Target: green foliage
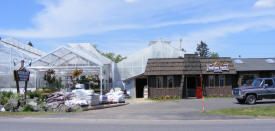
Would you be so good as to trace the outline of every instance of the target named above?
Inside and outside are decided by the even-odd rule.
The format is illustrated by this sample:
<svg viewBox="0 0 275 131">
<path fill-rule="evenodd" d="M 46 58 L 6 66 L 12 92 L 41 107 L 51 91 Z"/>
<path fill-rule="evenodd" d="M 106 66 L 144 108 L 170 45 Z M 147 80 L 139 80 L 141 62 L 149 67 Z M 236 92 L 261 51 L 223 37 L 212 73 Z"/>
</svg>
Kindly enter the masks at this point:
<svg viewBox="0 0 275 131">
<path fill-rule="evenodd" d="M 218 58 L 219 56 L 219 54 L 215 52 L 212 52 L 210 56 L 212 58 Z"/>
<path fill-rule="evenodd" d="M 61 89 L 62 87 L 62 80 L 60 76 L 58 79 L 57 78 L 53 84 L 54 88 Z"/>
<path fill-rule="evenodd" d="M 28 44 L 29 46 L 33 47 L 33 45 L 31 41 L 29 41 Z"/>
<path fill-rule="evenodd" d="M 1 92 L 1 97 L 4 97 L 11 98 L 11 97 L 13 94 L 13 92 L 9 91 L 10 92 L 4 91 Z"/>
<path fill-rule="evenodd" d="M 24 97 L 22 96 L 24 95 L 15 93 L 10 97 L 13 99 L 20 99 Z"/>
<path fill-rule="evenodd" d="M 9 98 L 5 97 L 1 97 L 0 100 L 0 105 L 4 105 L 8 102 Z"/>
<path fill-rule="evenodd" d="M 8 91 L 2 91 L 0 95 L 0 104 L 3 105 L 7 103 L 9 99 L 18 99 L 23 98 L 23 95 L 11 92 L 12 91 L 6 92 Z"/>
<path fill-rule="evenodd" d="M 111 60 L 112 61 L 116 63 L 118 63 L 123 60 L 127 58 L 128 57 L 124 57 L 119 54 L 117 55 L 114 53 L 105 53 L 98 50 L 96 45 L 93 45 L 96 50 L 104 56 Z"/>
<path fill-rule="evenodd" d="M 112 61 L 116 63 L 117 63 L 127 58 L 128 57 L 122 57 L 120 54 L 116 55 L 113 53 L 100 53 L 103 55 L 108 58 Z"/>
<path fill-rule="evenodd" d="M 170 100 L 174 101 L 172 100 L 178 100 L 181 98 L 177 96 L 162 96 L 160 97 L 155 97 L 151 98 L 151 100 L 160 101 L 172 101 Z"/>
<path fill-rule="evenodd" d="M 30 112 L 34 111 L 34 110 L 31 105 L 27 104 L 23 106 L 22 111 L 25 112 Z"/>
<path fill-rule="evenodd" d="M 241 115 L 256 116 L 254 117 L 259 116 L 268 116 L 275 117 L 275 106 L 269 106 L 267 107 L 254 107 L 238 108 L 222 109 L 218 110 L 214 110 L 206 112 L 206 113 L 211 114 L 228 115 L 237 115 L 237 116 Z"/>
<path fill-rule="evenodd" d="M 28 98 L 32 99 L 36 97 L 40 99 L 40 100 L 44 100 L 48 98 L 47 97 L 49 93 L 45 93 L 41 91 L 36 91 L 32 92 L 28 92 L 27 94 Z"/>
<path fill-rule="evenodd" d="M 196 51 L 198 52 L 194 52 L 197 54 L 201 57 L 209 57 L 210 54 L 209 49 L 207 44 L 202 41 L 201 40 L 200 44 L 197 44 L 197 46 Z"/>
<path fill-rule="evenodd" d="M 33 99 L 34 97 L 41 98 L 42 98 L 42 93 L 37 91 L 33 91 L 35 92 L 27 92 L 27 94 L 28 98 Z"/>
</svg>

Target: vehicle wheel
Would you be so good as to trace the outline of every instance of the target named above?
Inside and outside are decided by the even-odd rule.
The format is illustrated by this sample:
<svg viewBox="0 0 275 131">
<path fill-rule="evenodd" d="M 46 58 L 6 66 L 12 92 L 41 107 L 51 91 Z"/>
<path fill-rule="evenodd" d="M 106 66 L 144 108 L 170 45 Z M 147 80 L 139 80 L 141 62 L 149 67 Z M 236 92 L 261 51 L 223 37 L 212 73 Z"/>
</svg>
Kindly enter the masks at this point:
<svg viewBox="0 0 275 131">
<path fill-rule="evenodd" d="M 245 102 L 245 100 L 243 99 L 237 99 L 237 100 L 239 104 L 244 104 Z"/>
<path fill-rule="evenodd" d="M 248 95 L 246 98 L 245 103 L 250 104 L 255 104 L 256 102 L 256 96 L 254 95 Z"/>
</svg>

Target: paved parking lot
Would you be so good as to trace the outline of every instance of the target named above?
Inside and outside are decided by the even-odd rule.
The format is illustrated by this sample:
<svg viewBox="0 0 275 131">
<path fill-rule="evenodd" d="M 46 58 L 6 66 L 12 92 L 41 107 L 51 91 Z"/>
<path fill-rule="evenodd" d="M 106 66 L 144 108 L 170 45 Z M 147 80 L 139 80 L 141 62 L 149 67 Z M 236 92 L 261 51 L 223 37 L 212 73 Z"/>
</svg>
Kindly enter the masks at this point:
<svg viewBox="0 0 275 131">
<path fill-rule="evenodd" d="M 178 101 L 164 102 L 156 102 L 140 100 L 131 100 L 129 105 L 118 107 L 104 109 L 87 111 L 82 113 L 72 114 L 49 115 L 45 116 L 36 116 L 34 117 L 57 118 L 67 118 L 74 119 L 72 118 L 83 119 L 120 119 L 149 120 L 211 120 L 238 119 L 252 119 L 255 117 L 243 116 L 234 116 L 212 115 L 199 113 L 202 111 L 202 99 L 183 99 Z M 266 100 L 255 105 L 241 105 L 236 102 L 235 99 L 229 98 L 209 98 L 205 100 L 206 110 L 213 110 L 227 108 L 253 107 L 268 106 L 275 105 L 275 101 L 270 100 Z"/>
</svg>

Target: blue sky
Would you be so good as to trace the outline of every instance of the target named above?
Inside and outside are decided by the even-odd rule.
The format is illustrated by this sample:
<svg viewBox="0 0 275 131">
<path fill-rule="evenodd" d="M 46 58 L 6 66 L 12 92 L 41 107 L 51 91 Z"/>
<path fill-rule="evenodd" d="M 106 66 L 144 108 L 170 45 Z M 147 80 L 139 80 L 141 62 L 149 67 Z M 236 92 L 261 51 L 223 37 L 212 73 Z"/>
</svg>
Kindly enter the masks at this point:
<svg viewBox="0 0 275 131">
<path fill-rule="evenodd" d="M 0 36 L 3 38 L 12 37 L 24 42 L 32 41 L 35 47 L 47 52 L 67 43 L 75 43 L 88 42 L 96 45 L 102 50 L 106 52 L 115 52 L 126 56 L 131 54 L 146 47 L 150 40 L 171 40 L 173 46 L 179 47 L 179 39 L 183 39 L 183 48 L 189 53 L 194 53 L 197 44 L 202 40 L 208 44 L 211 51 L 218 52 L 221 56 L 236 57 L 240 55 L 243 57 L 275 57 L 275 0 L 23 0 L 13 0 L 5 1 L 1 0 L 0 17 Z"/>
</svg>

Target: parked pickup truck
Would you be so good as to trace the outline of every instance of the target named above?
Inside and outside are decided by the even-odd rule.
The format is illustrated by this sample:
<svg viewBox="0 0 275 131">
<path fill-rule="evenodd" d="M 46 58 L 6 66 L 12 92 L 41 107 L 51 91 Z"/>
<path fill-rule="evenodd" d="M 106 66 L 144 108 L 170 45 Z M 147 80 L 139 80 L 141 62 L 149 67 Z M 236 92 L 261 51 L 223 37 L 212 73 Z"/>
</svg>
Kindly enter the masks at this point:
<svg viewBox="0 0 275 131">
<path fill-rule="evenodd" d="M 247 87 L 243 87 L 235 88 L 232 90 L 232 95 L 239 103 L 244 104 L 244 103 L 249 104 L 255 104 L 257 100 L 268 99 L 275 99 L 275 78 L 258 78 L 253 81 L 251 86 Z"/>
</svg>

